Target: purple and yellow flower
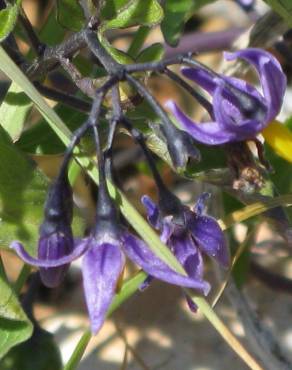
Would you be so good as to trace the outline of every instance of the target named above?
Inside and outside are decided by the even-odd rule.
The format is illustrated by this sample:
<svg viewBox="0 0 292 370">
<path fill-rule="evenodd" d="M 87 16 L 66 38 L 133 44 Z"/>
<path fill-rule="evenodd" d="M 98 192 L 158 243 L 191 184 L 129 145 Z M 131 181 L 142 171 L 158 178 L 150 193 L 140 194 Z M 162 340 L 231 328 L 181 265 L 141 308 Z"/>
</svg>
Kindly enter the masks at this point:
<svg viewBox="0 0 292 370">
<path fill-rule="evenodd" d="M 193 121 L 179 109 L 179 108 L 173 101 L 169 101 L 165 104 L 172 112 L 184 130 L 190 134 L 197 141 L 209 145 L 216 145 L 253 139 L 275 118 L 280 111 L 286 87 L 286 78 L 279 63 L 274 56 L 263 50 L 254 48 L 250 48 L 232 53 L 224 53 L 225 59 L 230 61 L 235 59 L 240 58 L 251 64 L 257 72 L 263 92 L 259 92 L 255 87 L 243 80 L 233 77 L 228 77 L 223 75 L 219 75 L 209 70 L 200 67 L 194 68 L 182 68 L 183 75 L 195 82 L 208 92 L 212 98 L 213 112 L 212 121 L 199 124 Z"/>
<path fill-rule="evenodd" d="M 192 210 L 187 207 L 183 207 L 181 217 L 177 218 L 172 215 L 164 216 L 157 205 L 147 196 L 142 196 L 142 202 L 146 209 L 149 223 L 156 229 L 161 231 L 160 240 L 167 245 L 182 265 L 190 278 L 201 283 L 205 283 L 208 287 L 205 291 L 205 296 L 209 292 L 210 286 L 203 278 L 203 253 L 213 258 L 224 268 L 228 267 L 229 263 L 229 256 L 224 235 L 219 225 L 215 219 L 210 216 L 205 214 L 205 207 L 204 202 L 209 193 L 204 193 L 199 199 Z M 193 303 L 188 299 L 189 306 L 194 309 Z"/>
</svg>

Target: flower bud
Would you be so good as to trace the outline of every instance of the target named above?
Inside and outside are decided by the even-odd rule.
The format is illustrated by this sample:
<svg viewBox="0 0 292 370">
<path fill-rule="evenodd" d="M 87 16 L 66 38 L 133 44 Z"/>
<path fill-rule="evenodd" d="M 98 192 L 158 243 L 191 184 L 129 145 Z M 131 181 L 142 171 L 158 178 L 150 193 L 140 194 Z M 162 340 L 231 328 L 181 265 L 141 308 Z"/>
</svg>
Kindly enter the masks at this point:
<svg viewBox="0 0 292 370">
<path fill-rule="evenodd" d="M 43 223 L 40 228 L 40 237 L 38 245 L 38 258 L 42 260 L 56 260 L 72 253 L 74 246 L 72 231 L 70 225 L 72 221 L 73 213 L 73 206 L 72 191 L 66 176 L 61 175 L 53 185 L 49 193 L 45 207 L 45 218 Z M 58 267 L 40 268 L 40 275 L 43 283 L 49 287 L 55 287 L 61 282 L 70 264 L 66 264 Z"/>
</svg>

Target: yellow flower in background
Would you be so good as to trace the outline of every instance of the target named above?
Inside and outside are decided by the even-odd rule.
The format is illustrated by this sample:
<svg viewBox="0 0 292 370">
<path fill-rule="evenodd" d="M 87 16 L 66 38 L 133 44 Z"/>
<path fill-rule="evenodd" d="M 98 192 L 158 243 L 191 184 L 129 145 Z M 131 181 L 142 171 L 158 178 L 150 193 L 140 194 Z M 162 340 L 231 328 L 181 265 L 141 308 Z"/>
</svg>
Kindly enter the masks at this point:
<svg viewBox="0 0 292 370">
<path fill-rule="evenodd" d="M 284 159 L 292 163 L 292 132 L 284 125 L 278 121 L 274 120 L 261 132 L 265 140 L 274 151 L 278 155 Z"/>
</svg>

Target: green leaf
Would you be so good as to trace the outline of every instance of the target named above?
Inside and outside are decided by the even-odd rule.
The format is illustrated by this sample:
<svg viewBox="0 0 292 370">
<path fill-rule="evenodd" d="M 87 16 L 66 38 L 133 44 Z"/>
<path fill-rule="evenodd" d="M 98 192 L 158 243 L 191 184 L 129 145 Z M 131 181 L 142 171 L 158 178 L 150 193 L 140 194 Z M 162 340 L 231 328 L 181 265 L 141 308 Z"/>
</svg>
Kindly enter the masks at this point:
<svg viewBox="0 0 292 370">
<path fill-rule="evenodd" d="M 55 45 L 62 42 L 63 39 L 66 31 L 64 29 L 59 23 L 56 18 L 56 16 L 54 12 L 50 12 L 50 15 L 48 16 L 46 21 L 39 33 L 40 40 L 44 43 L 48 44 L 49 45 Z"/>
<path fill-rule="evenodd" d="M 34 369 L 39 370 L 62 370 L 62 362 L 60 353 L 52 334 L 36 327 L 31 338 L 25 342 L 15 347 L 4 357 L 0 363 L 1 370 L 30 370 Z"/>
<path fill-rule="evenodd" d="M 141 51 L 136 60 L 136 62 L 141 63 L 153 61 L 158 61 L 163 57 L 164 51 L 164 47 L 159 43 L 155 43 Z"/>
<path fill-rule="evenodd" d="M 1 220 L 0 229 L 0 247 L 8 247 L 12 240 L 17 238 L 24 242 L 29 242 L 30 245 L 35 246 L 40 222 L 42 218 L 43 206 L 48 185 L 47 181 L 41 173 L 36 171 L 32 161 L 25 157 L 12 143 L 4 129 L 0 126 L 0 216 Z"/>
<path fill-rule="evenodd" d="M 12 83 L 6 95 L 5 99 L 2 103 L 0 107 L 0 124 L 5 130 L 11 138 L 13 142 L 17 141 L 21 134 L 27 117 L 32 107 L 32 103 L 16 84 Z"/>
<path fill-rule="evenodd" d="M 201 7 L 216 0 L 179 0 L 181 1 L 173 0 L 165 0 L 164 7 L 164 12 L 165 16 L 161 24 L 161 29 L 166 42 L 171 46 L 175 47 L 178 43 L 181 35 L 184 29 L 185 22 Z"/>
<path fill-rule="evenodd" d="M 79 31 L 85 24 L 86 19 L 85 18 L 82 7 L 81 6 L 78 2 L 77 0 L 57 0 L 57 19 L 60 24 L 64 27 L 72 31 Z"/>
<path fill-rule="evenodd" d="M 17 143 L 17 147 L 27 153 L 34 154 L 44 154 L 48 155 L 57 154 L 63 153 L 66 147 L 60 139 L 56 133 L 51 130 L 46 120 L 42 117 L 34 126 L 27 130 L 23 133 L 20 139 Z M 76 111 L 69 107 L 60 104 L 54 109 L 64 122 L 68 122 L 69 128 L 73 131 L 79 127 L 81 122 L 85 120 L 86 115 L 80 112 Z"/>
<path fill-rule="evenodd" d="M 291 27 L 292 25 L 292 4 L 291 0 L 264 0 L 271 8 L 281 16 L 283 17 L 287 24 Z"/>
<path fill-rule="evenodd" d="M 102 8 L 101 15 L 103 19 L 108 19 L 106 20 L 112 19 L 118 16 L 119 12 L 120 12 L 130 6 L 135 0 L 104 0 L 104 5 Z"/>
<path fill-rule="evenodd" d="M 105 29 L 124 28 L 139 25 L 149 26 L 157 24 L 162 20 L 163 16 L 163 11 L 159 3 L 155 0 L 136 0 L 129 3 L 131 4 L 120 12 L 116 18 L 112 19 L 105 23 L 104 28 Z"/>
<path fill-rule="evenodd" d="M 0 42 L 4 40 L 9 34 L 13 29 L 16 23 L 18 15 L 21 2 L 21 0 L 17 0 L 15 4 L 14 5 L 8 4 L 6 8 L 0 11 L 0 26 L 1 24 L 0 31 Z"/>
<path fill-rule="evenodd" d="M 0 310 L 0 358 L 2 358 L 11 348 L 20 343 L 26 340 L 31 336 L 32 332 L 32 325 L 23 311 L 19 302 L 14 292 L 8 282 L 6 278 L 5 272 L 1 260 L 0 261 L 0 289 L 1 293 Z"/>
</svg>

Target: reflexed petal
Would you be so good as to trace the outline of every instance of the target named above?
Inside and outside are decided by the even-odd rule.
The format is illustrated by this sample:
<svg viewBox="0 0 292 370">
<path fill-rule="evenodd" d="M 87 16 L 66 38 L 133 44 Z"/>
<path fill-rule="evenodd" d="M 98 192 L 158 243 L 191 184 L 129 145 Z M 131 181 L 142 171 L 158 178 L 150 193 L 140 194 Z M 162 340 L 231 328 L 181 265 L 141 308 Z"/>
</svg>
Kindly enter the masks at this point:
<svg viewBox="0 0 292 370">
<path fill-rule="evenodd" d="M 115 294 L 115 291 L 119 277 L 122 272 L 124 265 L 124 258 L 123 254 L 117 245 L 107 244 L 102 244 L 100 245 L 92 246 L 85 255 L 82 262 L 82 268 L 84 291 L 91 324 L 91 330 L 95 335 L 101 327 L 105 319 L 106 313 L 110 305 Z"/>
<path fill-rule="evenodd" d="M 199 85 L 204 89 L 212 96 L 217 86 L 217 83 L 213 75 L 204 69 L 194 68 L 183 67 L 181 70 L 182 74 Z"/>
<path fill-rule="evenodd" d="M 217 145 L 232 141 L 233 141 L 235 137 L 234 133 L 229 132 L 229 130 L 224 130 L 221 125 L 217 122 L 210 122 L 198 124 L 194 122 L 180 110 L 176 104 L 172 101 L 168 101 L 165 106 L 170 109 L 184 130 L 192 136 L 196 141 L 209 145 Z"/>
<path fill-rule="evenodd" d="M 209 216 L 198 216 L 190 212 L 188 215 L 188 226 L 191 233 L 193 237 L 196 241 L 203 252 L 210 256 L 214 258 L 224 267 L 228 267 L 229 261 L 229 256 L 224 235 L 216 220 Z"/>
<path fill-rule="evenodd" d="M 84 239 L 80 241 L 74 241 L 75 246 L 73 250 L 69 255 L 49 260 L 44 259 L 40 258 L 35 258 L 29 255 L 26 251 L 21 243 L 17 241 L 13 241 L 10 245 L 10 248 L 14 249 L 15 251 L 22 260 L 28 264 L 35 266 L 47 268 L 56 267 L 64 265 L 69 263 L 78 258 L 86 251 L 88 247 L 89 239 Z"/>
<path fill-rule="evenodd" d="M 185 232 L 185 233 L 179 236 L 173 236 L 170 242 L 172 250 L 176 257 L 183 266 L 190 277 L 196 280 L 203 281 L 203 260 L 201 254 L 191 236 L 189 232 Z"/>
<path fill-rule="evenodd" d="M 280 111 L 286 87 L 287 82 L 285 74 L 283 73 L 281 65 L 275 57 L 269 53 L 263 50 L 254 48 L 250 48 L 231 53 L 225 53 L 224 55 L 226 60 L 233 60 L 237 58 L 241 58 L 252 64 L 256 69 L 258 73 L 262 87 L 264 96 L 268 103 L 267 105 L 269 109 L 268 116 L 268 121 L 272 120 Z"/>
<path fill-rule="evenodd" d="M 231 138 L 230 141 L 242 141 L 255 136 L 262 130 L 266 123 L 266 121 L 253 119 L 245 119 L 241 114 L 239 115 L 233 111 L 237 108 L 231 104 L 228 100 L 224 100 L 223 94 L 224 92 L 224 86 L 218 86 L 214 95 L 213 103 L 214 109 L 215 118 L 218 123 L 221 127 L 225 126 L 225 130 L 229 133 Z"/>
<path fill-rule="evenodd" d="M 240 90 L 254 98 L 258 100 L 263 104 L 265 104 L 265 100 L 258 90 L 253 86 L 247 82 L 241 79 L 235 77 L 231 77 L 222 75 L 221 77 L 232 86 L 239 90 Z"/>
<path fill-rule="evenodd" d="M 123 246 L 125 251 L 127 255 L 134 263 L 138 265 L 146 272 L 156 278 L 175 285 L 192 288 L 204 293 L 210 289 L 208 283 L 202 281 L 198 281 L 189 277 L 177 273 L 168 266 L 157 257 L 155 255 L 148 247 L 144 242 L 132 235 L 128 233 L 124 233 L 123 238 Z"/>
<path fill-rule="evenodd" d="M 145 195 L 143 197 L 142 195 L 141 201 L 145 208 L 147 213 L 147 218 L 149 222 L 154 228 L 159 229 L 160 227 L 159 210 L 157 206 L 152 200 L 149 196 Z"/>
</svg>

